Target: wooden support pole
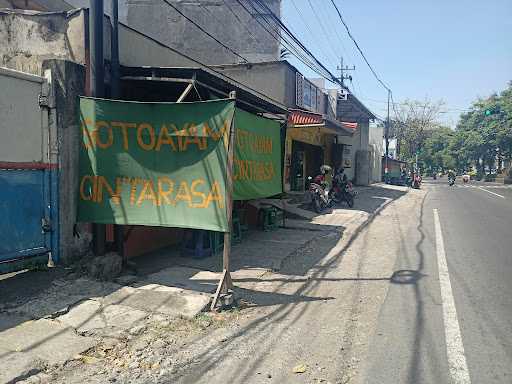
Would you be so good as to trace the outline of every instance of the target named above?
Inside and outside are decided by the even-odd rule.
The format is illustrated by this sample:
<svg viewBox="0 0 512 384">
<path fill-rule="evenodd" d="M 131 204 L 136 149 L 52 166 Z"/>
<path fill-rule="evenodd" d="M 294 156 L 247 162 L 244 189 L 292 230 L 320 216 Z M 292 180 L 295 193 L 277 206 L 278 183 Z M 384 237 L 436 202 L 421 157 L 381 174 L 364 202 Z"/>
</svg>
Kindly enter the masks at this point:
<svg viewBox="0 0 512 384">
<path fill-rule="evenodd" d="M 235 132 L 235 120 L 234 116 L 230 128 L 228 146 L 227 164 L 226 195 L 226 199 L 227 221 L 229 232 L 224 233 L 223 265 L 223 270 L 227 270 L 226 279 L 226 289 L 231 289 L 233 286 L 230 274 L 230 264 L 231 246 L 233 199 L 233 170 L 234 154 Z M 236 92 L 232 91 L 230 94 L 230 99 L 236 100 Z"/>
<path fill-rule="evenodd" d="M 215 310 L 216 306 L 217 303 L 221 293 L 223 293 L 222 291 L 226 290 L 227 292 L 226 283 L 227 283 L 226 278 L 228 274 L 228 270 L 224 269 L 220 280 L 214 296 L 211 305 L 210 310 L 213 311 Z"/>
<path fill-rule="evenodd" d="M 233 199 L 233 170 L 234 154 L 235 132 L 235 118 L 233 117 L 229 132 L 227 154 L 226 181 L 226 193 L 225 202 L 227 217 L 228 231 L 224 233 L 223 260 L 223 273 L 211 304 L 211 310 L 214 310 L 218 301 L 220 295 L 229 293 L 229 290 L 233 288 L 233 285 L 230 273 L 231 237 L 232 233 L 232 221 Z M 228 98 L 235 100 L 236 98 L 236 91 L 231 91 Z"/>
<path fill-rule="evenodd" d="M 189 83 L 183 92 L 180 96 L 177 101 L 177 103 L 181 103 L 187 96 L 190 92 L 194 86 L 194 83 L 192 82 L 190 83 Z"/>
</svg>

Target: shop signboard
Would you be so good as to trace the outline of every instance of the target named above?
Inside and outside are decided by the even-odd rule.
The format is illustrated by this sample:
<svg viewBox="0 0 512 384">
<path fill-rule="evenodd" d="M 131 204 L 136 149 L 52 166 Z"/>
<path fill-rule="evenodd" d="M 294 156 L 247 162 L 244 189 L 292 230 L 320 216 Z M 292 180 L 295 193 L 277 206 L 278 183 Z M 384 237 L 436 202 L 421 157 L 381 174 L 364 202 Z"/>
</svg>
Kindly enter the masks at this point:
<svg viewBox="0 0 512 384">
<path fill-rule="evenodd" d="M 222 100 L 192 103 L 157 103 L 129 102 L 80 98 L 80 113 L 81 141 L 80 146 L 78 220 L 84 222 L 176 227 L 204 229 L 227 232 L 228 228 L 225 204 L 227 152 L 228 137 L 235 110 L 234 100 Z"/>
<path fill-rule="evenodd" d="M 192 103 L 156 103 L 103 100 L 104 99 L 80 98 L 80 114 L 81 140 L 80 147 L 78 220 L 84 222 L 193 228 L 221 231 L 228 231 L 225 203 L 228 135 L 233 119 L 235 119 L 235 143 L 233 176 L 234 186 L 233 199 L 243 200 L 273 196 L 282 192 L 281 169 L 281 140 L 279 123 L 235 108 L 233 100 L 222 100 Z"/>
<path fill-rule="evenodd" d="M 281 158 L 282 154 L 280 126 L 278 122 L 249 113 L 236 108 L 235 117 L 235 124 L 236 128 L 233 177 L 234 181 L 234 200 L 243 200 L 268 197 L 282 192 Z"/>
</svg>

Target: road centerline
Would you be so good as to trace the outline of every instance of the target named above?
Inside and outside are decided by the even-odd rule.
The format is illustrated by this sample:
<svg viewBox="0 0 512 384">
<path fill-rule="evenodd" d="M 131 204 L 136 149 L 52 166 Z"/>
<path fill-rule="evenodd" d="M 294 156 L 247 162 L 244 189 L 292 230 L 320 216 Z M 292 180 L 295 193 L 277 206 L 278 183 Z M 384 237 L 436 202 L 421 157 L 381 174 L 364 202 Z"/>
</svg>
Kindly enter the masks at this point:
<svg viewBox="0 0 512 384">
<path fill-rule="evenodd" d="M 480 189 L 486 192 L 488 192 L 488 193 L 499 197 L 505 199 L 505 196 L 498 194 L 494 192 L 488 190 L 480 186 L 477 188 Z"/>
<path fill-rule="evenodd" d="M 467 365 L 461 333 L 450 280 L 446 258 L 444 243 L 439 217 L 438 210 L 433 209 L 434 219 L 436 251 L 443 312 L 443 319 L 445 331 L 446 347 L 449 369 L 452 383 L 457 384 L 470 384 L 471 382 Z"/>
</svg>

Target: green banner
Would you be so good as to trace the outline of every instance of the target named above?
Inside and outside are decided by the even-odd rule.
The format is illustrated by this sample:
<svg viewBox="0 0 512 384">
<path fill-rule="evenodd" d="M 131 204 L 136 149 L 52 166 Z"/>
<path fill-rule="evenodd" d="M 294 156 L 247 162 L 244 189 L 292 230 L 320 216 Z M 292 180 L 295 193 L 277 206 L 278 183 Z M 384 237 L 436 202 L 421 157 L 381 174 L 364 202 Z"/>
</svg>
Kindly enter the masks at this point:
<svg viewBox="0 0 512 384">
<path fill-rule="evenodd" d="M 241 200 L 261 198 L 272 196 L 282 192 L 281 153 L 281 145 L 280 124 L 276 121 L 254 115 L 236 108 L 235 117 L 235 124 L 236 128 L 233 177 L 234 181 L 234 200 Z"/>
<path fill-rule="evenodd" d="M 222 100 L 193 103 L 154 103 L 126 102 L 80 98 L 80 121 L 82 136 L 80 151 L 78 220 L 85 222 L 197 228 L 228 232 L 225 202 L 226 185 L 227 139 L 235 110 L 233 100 Z"/>
</svg>

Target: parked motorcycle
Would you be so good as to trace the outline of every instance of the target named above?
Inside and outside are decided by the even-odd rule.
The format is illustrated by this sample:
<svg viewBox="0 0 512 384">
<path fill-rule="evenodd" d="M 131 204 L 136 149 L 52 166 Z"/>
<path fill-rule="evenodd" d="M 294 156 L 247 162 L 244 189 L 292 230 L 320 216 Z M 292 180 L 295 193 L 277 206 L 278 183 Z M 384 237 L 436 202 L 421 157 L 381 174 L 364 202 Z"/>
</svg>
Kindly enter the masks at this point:
<svg viewBox="0 0 512 384">
<path fill-rule="evenodd" d="M 416 189 L 420 189 L 422 181 L 422 179 L 420 175 L 415 175 L 412 181 L 412 188 Z"/>
<path fill-rule="evenodd" d="M 354 199 L 356 196 L 356 192 L 353 188 L 352 183 L 345 178 L 347 177 L 341 178 L 343 177 L 335 177 L 333 180 L 333 186 L 331 190 L 331 194 L 333 201 L 337 204 L 341 204 L 344 200 L 351 209 L 354 205 Z"/>
<path fill-rule="evenodd" d="M 321 176 L 317 176 L 314 180 L 310 177 L 308 177 L 309 185 L 308 189 L 311 196 L 311 203 L 313 208 L 317 213 L 321 213 L 332 204 L 332 200 L 330 196 L 329 191 L 326 186 Z"/>
</svg>

